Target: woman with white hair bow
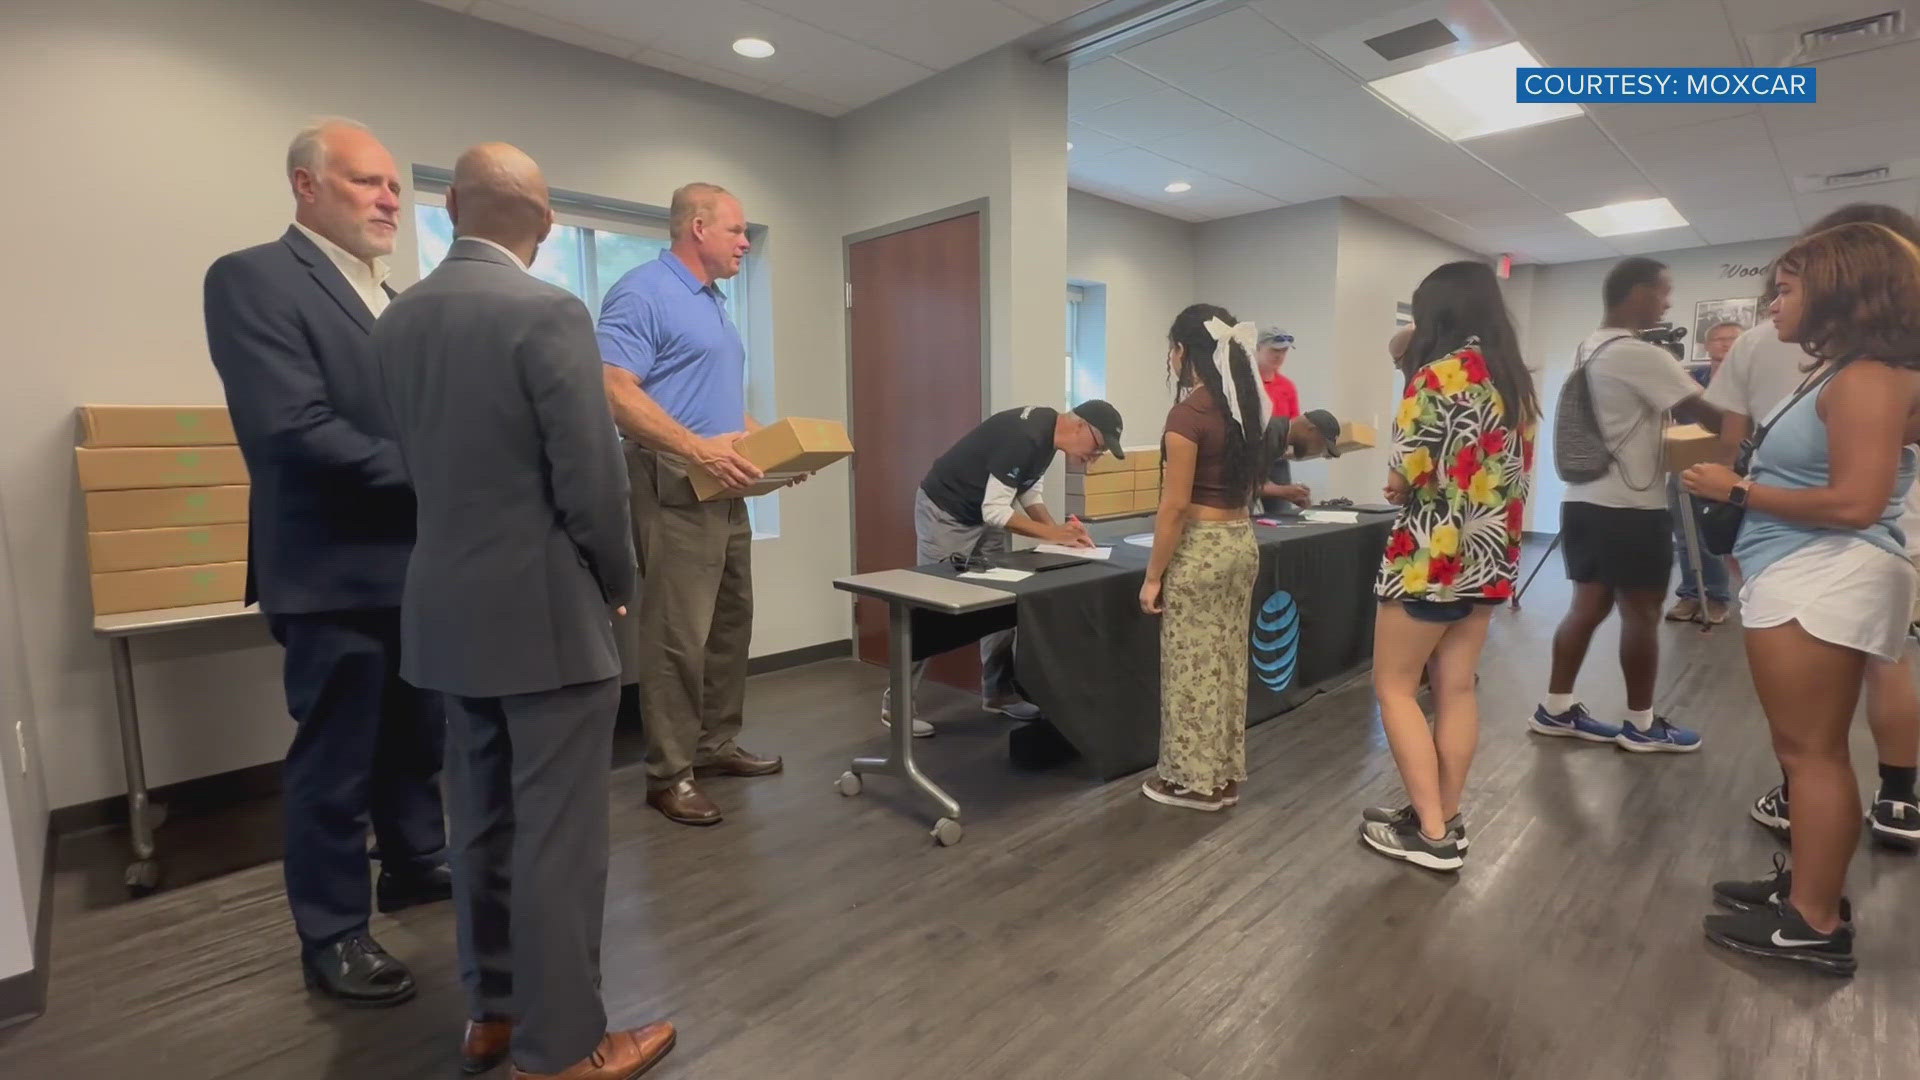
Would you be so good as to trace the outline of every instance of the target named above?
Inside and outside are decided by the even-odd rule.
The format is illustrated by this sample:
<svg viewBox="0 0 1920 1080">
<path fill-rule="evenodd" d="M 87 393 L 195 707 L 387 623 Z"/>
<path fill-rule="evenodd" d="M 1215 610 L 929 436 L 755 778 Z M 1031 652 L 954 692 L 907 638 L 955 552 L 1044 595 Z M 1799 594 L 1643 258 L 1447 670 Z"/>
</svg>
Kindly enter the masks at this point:
<svg viewBox="0 0 1920 1080">
<path fill-rule="evenodd" d="M 1214 812 L 1237 802 L 1244 778 L 1249 619 L 1259 559 L 1249 509 L 1257 483 L 1267 473 L 1265 429 L 1272 407 L 1252 366 L 1257 330 L 1215 305 L 1196 304 L 1179 313 L 1169 333 L 1168 367 L 1176 385 L 1176 402 L 1168 415 L 1162 444 L 1164 476 L 1151 556 L 1140 599 L 1144 612 L 1161 615 L 1161 750 L 1155 776 L 1143 786 L 1144 795 L 1163 804 Z"/>
</svg>

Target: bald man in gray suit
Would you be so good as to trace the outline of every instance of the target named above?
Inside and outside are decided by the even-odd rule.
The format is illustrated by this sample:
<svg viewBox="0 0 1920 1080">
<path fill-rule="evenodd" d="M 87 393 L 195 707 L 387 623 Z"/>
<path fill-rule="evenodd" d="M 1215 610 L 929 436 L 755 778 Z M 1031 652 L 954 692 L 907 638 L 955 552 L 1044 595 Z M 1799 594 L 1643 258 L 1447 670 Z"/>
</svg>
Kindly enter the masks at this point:
<svg viewBox="0 0 1920 1080">
<path fill-rule="evenodd" d="M 372 340 L 391 423 L 418 501 L 417 538 L 403 593 L 401 676 L 413 685 L 444 693 L 460 964 L 471 1007 L 462 1065 L 470 1074 L 489 1070 L 511 1053 L 515 1079 L 630 1080 L 664 1057 L 675 1039 L 668 1023 L 609 1034 L 599 988 L 599 958 L 607 874 L 609 771 L 621 665 L 610 619 L 632 601 L 636 576 L 624 465 L 601 383 L 599 355 L 589 314 L 578 298 L 525 272 L 553 223 L 546 185 L 535 162 L 513 147 L 487 143 L 461 156 L 446 204 L 458 237 L 440 267 L 388 307 Z"/>
</svg>

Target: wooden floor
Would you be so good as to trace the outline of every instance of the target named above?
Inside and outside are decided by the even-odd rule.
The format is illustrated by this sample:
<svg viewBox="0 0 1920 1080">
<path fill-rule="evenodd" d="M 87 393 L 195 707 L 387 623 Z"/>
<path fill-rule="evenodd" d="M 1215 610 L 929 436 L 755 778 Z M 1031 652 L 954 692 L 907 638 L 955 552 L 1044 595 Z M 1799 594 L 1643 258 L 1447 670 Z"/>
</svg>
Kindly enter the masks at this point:
<svg viewBox="0 0 1920 1080">
<path fill-rule="evenodd" d="M 711 1080 L 1056 1080 L 1073 1077 L 1131 1080 L 1495 1080 L 1910 1080 L 1920 1073 L 1920 865 L 1863 848 L 1851 879 L 1861 930 L 1861 973 L 1850 982 L 1768 969 L 1705 945 L 1699 929 L 1712 877 L 1764 871 L 1776 845 L 1744 816 L 1747 803 L 1775 778 L 1736 634 L 1668 626 L 1662 705 L 1706 734 L 1701 754 L 1650 758 L 1525 735 L 1521 726 L 1543 686 L 1547 640 L 1567 592 L 1550 567 L 1520 614 L 1500 613 L 1483 671 L 1484 746 L 1467 802 L 1474 843 L 1467 869 L 1453 880 L 1381 860 L 1356 843 L 1358 809 L 1400 796 L 1364 681 L 1253 732 L 1244 802 L 1218 816 L 1173 810 L 1143 800 L 1136 778 L 1099 786 L 1069 772 L 1021 774 L 1005 764 L 1005 725 L 971 713 L 959 696 L 922 762 L 967 807 L 968 838 L 954 850 L 933 847 L 921 809 L 902 805 L 885 779 L 846 800 L 831 785 L 851 755 L 877 749 L 880 672 L 839 661 L 756 679 L 751 690 L 750 748 L 787 755 L 785 776 L 713 785 L 729 819 L 711 831 L 672 826 L 642 806 L 643 774 L 629 766 L 616 777 L 604 987 L 616 1023 L 672 1018 L 682 1031 L 678 1050 L 654 1076 Z M 118 836 L 71 839 L 61 850 L 48 1015 L 0 1035 L 0 1077 L 373 1079 L 453 1076 L 461 1008 L 447 906 L 377 920 L 379 940 L 415 967 L 423 992 L 401 1010 L 359 1014 L 310 998 L 302 989 L 276 861 L 272 806 L 172 822 L 161 833 L 176 879 L 202 877 L 135 904 L 120 899 Z M 1606 629 L 1581 687 L 1598 713 L 1617 716 L 1622 696 Z M 1862 730 L 1856 760 L 1873 761 Z"/>
</svg>

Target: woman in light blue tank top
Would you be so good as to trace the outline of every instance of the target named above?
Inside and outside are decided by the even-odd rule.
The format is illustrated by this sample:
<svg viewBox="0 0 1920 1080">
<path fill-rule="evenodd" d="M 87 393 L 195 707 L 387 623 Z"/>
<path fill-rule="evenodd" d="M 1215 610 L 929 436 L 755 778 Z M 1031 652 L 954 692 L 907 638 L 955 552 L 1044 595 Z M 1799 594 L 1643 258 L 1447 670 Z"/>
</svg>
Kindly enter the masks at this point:
<svg viewBox="0 0 1920 1080">
<path fill-rule="evenodd" d="M 1914 456 L 1908 448 L 1920 431 L 1920 247 L 1881 225 L 1855 222 L 1799 240 L 1774 266 L 1778 293 L 1770 312 L 1781 340 L 1797 343 L 1820 362 L 1799 393 L 1780 407 L 1753 454 L 1747 478 L 1717 463 L 1692 467 L 1681 478 L 1690 493 L 1747 508 L 1733 555 L 1744 578 L 1742 613 L 1750 669 L 1791 794 L 1791 866 L 1762 881 L 1716 883 L 1715 900 L 1737 914 L 1709 916 L 1705 928 L 1710 941 L 1744 952 L 1799 962 L 1839 975 L 1854 970 L 1852 913 L 1843 897 L 1845 875 L 1862 823 L 1859 794 L 1848 754 L 1848 734 L 1868 658 L 1898 659 L 1910 617 L 1915 573 L 1899 523 L 1902 500 L 1914 480 Z"/>
</svg>

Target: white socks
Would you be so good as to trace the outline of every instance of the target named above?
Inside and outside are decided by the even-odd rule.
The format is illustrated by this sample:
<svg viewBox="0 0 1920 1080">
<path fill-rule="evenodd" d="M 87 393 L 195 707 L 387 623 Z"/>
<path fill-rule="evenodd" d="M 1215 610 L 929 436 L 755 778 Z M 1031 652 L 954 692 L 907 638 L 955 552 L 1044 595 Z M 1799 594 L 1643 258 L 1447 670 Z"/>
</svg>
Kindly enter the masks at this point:
<svg viewBox="0 0 1920 1080">
<path fill-rule="evenodd" d="M 1563 715 L 1578 703 L 1578 697 L 1573 694 L 1557 694 L 1549 693 L 1544 696 L 1543 706 L 1548 714 L 1555 716 Z"/>
<path fill-rule="evenodd" d="M 1654 720 L 1654 715 L 1652 709 L 1639 711 L 1627 710 L 1626 715 L 1626 720 L 1639 731 L 1646 732 L 1651 730 Z"/>
</svg>

